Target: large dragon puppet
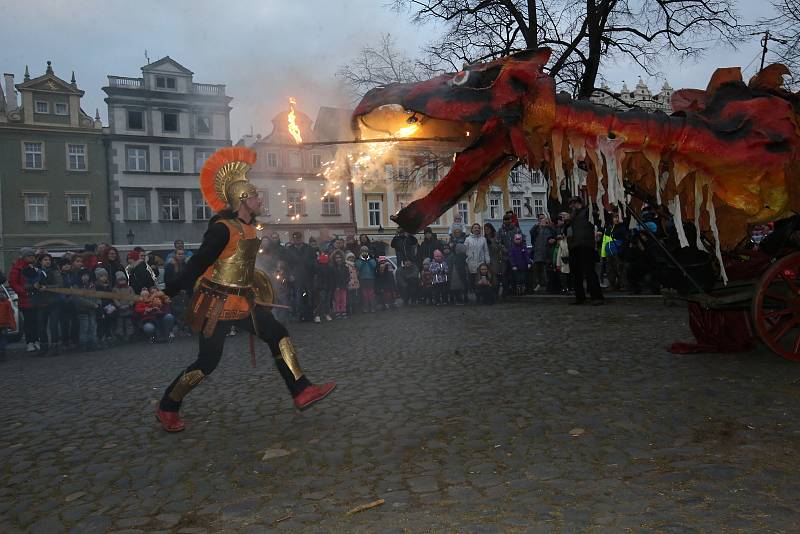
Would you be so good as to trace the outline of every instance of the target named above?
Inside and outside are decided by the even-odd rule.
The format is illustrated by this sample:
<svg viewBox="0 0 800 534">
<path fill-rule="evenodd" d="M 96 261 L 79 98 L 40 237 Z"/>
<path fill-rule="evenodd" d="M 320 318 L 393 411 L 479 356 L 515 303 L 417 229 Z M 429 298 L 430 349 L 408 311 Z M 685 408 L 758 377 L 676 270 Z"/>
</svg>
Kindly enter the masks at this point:
<svg viewBox="0 0 800 534">
<path fill-rule="evenodd" d="M 594 204 L 608 208 L 627 204 L 626 182 L 650 193 L 660 202 L 669 206 L 675 220 L 692 219 L 701 231 L 713 233 L 717 254 L 732 247 L 746 234 L 747 224 L 784 218 L 800 207 L 800 168 L 798 164 L 800 98 L 782 88 L 782 76 L 789 71 L 779 63 L 766 68 L 744 84 L 739 67 L 717 69 L 705 90 L 685 89 L 672 94 L 673 115 L 636 109 L 622 112 L 556 93 L 554 80 L 543 71 L 552 51 L 545 48 L 523 52 L 418 83 L 396 83 L 368 91 L 352 115 L 355 133 L 396 132 L 411 122 L 419 124 L 418 136 L 449 136 L 471 141 L 456 157 L 447 175 L 425 196 L 411 203 L 392 218 L 402 227 L 413 232 L 429 224 L 477 186 L 480 201 L 493 181 L 504 178 L 518 161 L 549 171 L 552 196 L 558 196 L 567 183 L 583 187 Z M 688 245 L 682 224 L 676 225 L 683 246 Z"/>
</svg>

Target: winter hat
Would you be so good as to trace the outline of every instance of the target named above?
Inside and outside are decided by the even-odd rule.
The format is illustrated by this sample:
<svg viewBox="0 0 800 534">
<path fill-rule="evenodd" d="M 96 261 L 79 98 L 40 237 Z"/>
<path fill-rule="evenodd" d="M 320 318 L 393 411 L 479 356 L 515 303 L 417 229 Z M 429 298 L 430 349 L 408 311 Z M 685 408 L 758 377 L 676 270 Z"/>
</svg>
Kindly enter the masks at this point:
<svg viewBox="0 0 800 534">
<path fill-rule="evenodd" d="M 429 258 L 425 258 L 423 261 L 423 267 L 428 266 L 431 264 L 431 259 Z"/>
<path fill-rule="evenodd" d="M 127 277 L 125 273 L 121 271 L 117 271 L 115 274 L 115 277 L 116 281 L 125 280 L 127 283 Z"/>
<path fill-rule="evenodd" d="M 523 238 L 524 237 L 520 234 L 515 234 L 513 238 L 514 242 L 518 242 L 521 243 Z"/>
<path fill-rule="evenodd" d="M 101 267 L 99 267 L 94 270 L 94 274 L 95 278 L 99 278 L 101 276 L 108 276 L 108 271 Z"/>
<path fill-rule="evenodd" d="M 345 260 L 350 262 L 354 262 L 355 260 L 355 256 L 352 252 L 348 252 L 345 257 Z"/>
<path fill-rule="evenodd" d="M 33 256 L 35 256 L 35 251 L 33 248 L 29 247 L 24 247 L 20 249 L 20 257 Z"/>
<path fill-rule="evenodd" d="M 131 251 L 127 254 L 127 259 L 135 261 L 138 261 L 140 258 L 140 252 L 135 250 Z"/>
<path fill-rule="evenodd" d="M 388 261 L 386 257 L 387 256 L 379 256 L 378 261 L 380 264 L 387 263 Z"/>
<path fill-rule="evenodd" d="M 438 250 L 435 250 L 433 254 L 434 259 L 437 261 L 442 261 L 443 259 L 443 255 L 442 251 Z"/>
<path fill-rule="evenodd" d="M 361 246 L 360 248 L 360 252 L 362 253 L 367 252 L 367 253 L 369 252 L 369 248 L 366 246 Z"/>
<path fill-rule="evenodd" d="M 322 265 L 327 265 L 329 262 L 329 256 L 325 253 L 321 253 L 318 258 L 318 263 Z"/>
</svg>

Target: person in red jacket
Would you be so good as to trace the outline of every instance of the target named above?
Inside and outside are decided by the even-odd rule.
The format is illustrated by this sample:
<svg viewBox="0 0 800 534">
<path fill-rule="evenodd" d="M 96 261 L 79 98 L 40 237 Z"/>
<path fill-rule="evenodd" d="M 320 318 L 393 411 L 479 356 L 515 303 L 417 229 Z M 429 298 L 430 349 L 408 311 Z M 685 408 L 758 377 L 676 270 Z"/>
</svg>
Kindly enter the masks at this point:
<svg viewBox="0 0 800 534">
<path fill-rule="evenodd" d="M 34 289 L 29 283 L 23 271 L 30 266 L 35 263 L 35 252 L 33 248 L 27 247 L 23 247 L 20 251 L 20 257 L 12 266 L 9 272 L 8 279 L 8 283 L 18 296 L 18 306 L 22 314 L 25 339 L 27 344 L 26 352 L 33 352 L 39 349 L 38 344 L 38 327 L 37 320 L 38 310 L 33 307 L 30 299 L 31 293 Z"/>
</svg>

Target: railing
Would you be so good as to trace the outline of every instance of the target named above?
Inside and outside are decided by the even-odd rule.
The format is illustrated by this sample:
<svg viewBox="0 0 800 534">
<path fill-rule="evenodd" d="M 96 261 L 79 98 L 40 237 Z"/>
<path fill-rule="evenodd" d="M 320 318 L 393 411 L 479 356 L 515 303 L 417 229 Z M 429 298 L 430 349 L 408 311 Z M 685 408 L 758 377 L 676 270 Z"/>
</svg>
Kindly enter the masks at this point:
<svg viewBox="0 0 800 534">
<path fill-rule="evenodd" d="M 117 76 L 108 76 L 110 86 L 115 87 L 140 88 L 144 86 L 142 78 L 119 77 Z"/>
<path fill-rule="evenodd" d="M 197 94 L 214 95 L 224 95 L 225 85 L 210 84 L 198 83 L 193 83 L 193 92 Z"/>
</svg>

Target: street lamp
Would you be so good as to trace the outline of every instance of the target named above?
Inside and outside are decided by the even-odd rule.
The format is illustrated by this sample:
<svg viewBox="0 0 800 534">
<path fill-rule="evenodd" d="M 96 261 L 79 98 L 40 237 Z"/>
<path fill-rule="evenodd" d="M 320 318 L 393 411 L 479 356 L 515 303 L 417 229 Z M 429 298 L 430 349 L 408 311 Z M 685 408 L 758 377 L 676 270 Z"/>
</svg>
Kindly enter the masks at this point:
<svg viewBox="0 0 800 534">
<path fill-rule="evenodd" d="M 127 240 L 129 245 L 133 245 L 135 237 L 135 233 L 130 229 L 129 229 L 126 235 Z"/>
</svg>

